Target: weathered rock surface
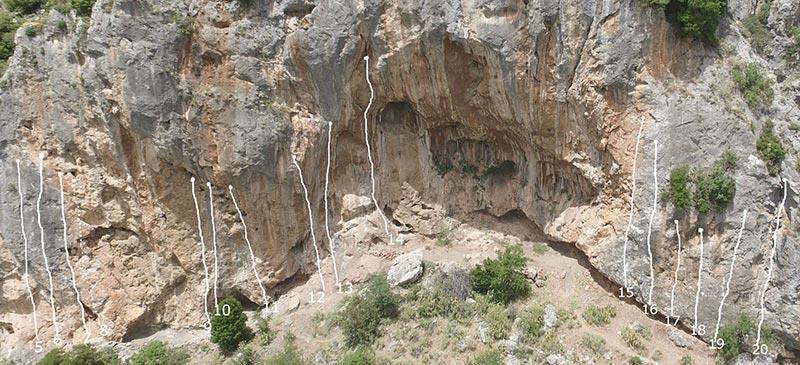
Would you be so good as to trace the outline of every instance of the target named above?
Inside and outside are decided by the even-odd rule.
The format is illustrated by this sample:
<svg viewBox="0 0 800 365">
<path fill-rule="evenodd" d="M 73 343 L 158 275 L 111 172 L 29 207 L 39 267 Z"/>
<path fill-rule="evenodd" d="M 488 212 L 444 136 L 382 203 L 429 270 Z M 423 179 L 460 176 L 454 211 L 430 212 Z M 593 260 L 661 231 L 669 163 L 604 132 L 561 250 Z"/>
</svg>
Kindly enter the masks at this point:
<svg viewBox="0 0 800 365">
<path fill-rule="evenodd" d="M 387 273 L 387 279 L 391 286 L 404 286 L 415 282 L 423 276 L 424 266 L 422 260 L 422 252 L 417 251 L 398 256 L 393 262 Z"/>
<path fill-rule="evenodd" d="M 765 323 L 794 348 L 800 348 L 799 244 L 792 228 L 797 221 L 796 155 L 785 158 L 780 176 L 770 176 L 754 148 L 758 130 L 770 119 L 788 151 L 800 151 L 800 140 L 788 127 L 800 120 L 798 68 L 780 56 L 790 43 L 784 32 L 800 16 L 800 4 L 793 0 L 773 0 L 767 28 L 776 36 L 763 57 L 755 52 L 738 30 L 739 22 L 754 10 L 752 1 L 732 0 L 720 30 L 718 49 L 679 37 L 662 12 L 637 1 L 538 1 L 462 2 L 320 1 L 298 6 L 292 1 L 257 1 L 247 10 L 230 1 L 98 0 L 90 20 L 48 13 L 38 37 L 16 36 L 18 46 L 0 86 L 0 322 L 12 331 L 0 332 L 0 343 L 20 345 L 34 340 L 30 303 L 22 286 L 25 255 L 19 209 L 30 244 L 27 255 L 42 337 L 52 338 L 47 274 L 39 244 L 43 239 L 53 275 L 62 337 L 84 338 L 63 246 L 57 175 L 63 172 L 69 253 L 92 337 L 108 327 L 111 340 L 131 340 L 158 326 L 201 328 L 205 320 L 203 305 L 204 270 L 193 191 L 197 197 L 207 257 L 211 252 L 211 197 L 214 202 L 220 293 L 258 301 L 261 294 L 251 275 L 241 224 L 225 187 L 231 185 L 246 218 L 259 272 L 272 295 L 294 277 L 308 276 L 315 268 L 307 213 L 293 156 L 302 167 L 315 218 L 324 214 L 327 125 L 332 121 L 331 217 L 340 244 L 374 244 L 388 239 L 348 230 L 345 218 L 363 219 L 385 229 L 376 207 L 387 213 L 392 235 L 400 228 L 435 235 L 441 228 L 425 223 L 425 214 L 489 214 L 506 219 L 526 219 L 553 240 L 575 243 L 604 275 L 620 285 L 627 280 L 641 302 L 650 288 L 647 230 L 651 209 L 657 204 L 651 240 L 655 278 L 653 301 L 659 310 L 668 307 L 679 232 L 686 247 L 673 310 L 685 321 L 691 320 L 699 259 L 698 227 L 707 229 L 699 320 L 708 325 L 714 323 L 743 210 L 749 212 L 723 317 L 724 324 L 742 313 L 757 316 L 776 220 L 785 223 L 776 240 L 777 253 L 766 294 Z M 726 149 L 742 157 L 736 176 L 737 199 L 723 213 L 703 217 L 681 215 L 652 198 L 664 189 L 670 168 L 683 165 L 705 168 Z M 758 62 L 776 82 L 774 103 L 763 111 L 751 111 L 732 85 L 729 69 L 737 62 Z M 370 196 L 372 183 L 364 141 L 364 113 L 369 100 L 364 55 L 376 93 L 367 116 L 379 207 L 346 203 L 345 196 Z M 642 119 L 644 127 L 635 180 L 634 218 L 627 250 L 627 273 L 622 264 L 637 132 Z M 43 238 L 37 228 L 38 154 L 44 150 Z M 175 13 L 195 18 L 194 32 L 183 35 L 173 21 Z M 791 182 L 785 214 L 775 217 L 782 196 L 781 177 Z M 410 198 L 416 219 L 406 221 L 399 205 Z M 316 238 L 325 237 L 322 219 L 315 219 Z M 58 21 L 65 20 L 75 32 L 59 32 Z M 20 159 L 21 184 L 17 184 L 16 159 Z"/>
</svg>

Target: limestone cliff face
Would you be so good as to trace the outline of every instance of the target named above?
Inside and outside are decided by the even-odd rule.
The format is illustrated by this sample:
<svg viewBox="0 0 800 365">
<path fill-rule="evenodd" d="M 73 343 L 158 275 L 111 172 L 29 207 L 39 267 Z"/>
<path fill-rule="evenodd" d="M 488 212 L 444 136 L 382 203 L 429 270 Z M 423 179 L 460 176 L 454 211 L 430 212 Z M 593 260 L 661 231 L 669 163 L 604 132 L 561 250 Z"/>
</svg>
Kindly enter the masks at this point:
<svg viewBox="0 0 800 365">
<path fill-rule="evenodd" d="M 22 190 L 31 275 L 43 337 L 52 338 L 47 273 L 43 266 L 36 216 L 39 151 L 45 151 L 42 219 L 63 337 L 84 336 L 63 250 L 57 174 L 64 173 L 68 245 L 92 333 L 107 325 L 114 340 L 131 339 L 156 326 L 200 327 L 204 320 L 202 297 L 204 273 L 190 179 L 195 176 L 205 243 L 212 242 L 208 182 L 213 184 L 221 292 L 260 303 L 259 288 L 249 279 L 247 250 L 227 186 L 231 185 L 246 219 L 261 275 L 272 293 L 315 272 L 308 219 L 293 156 L 302 166 L 321 238 L 328 122 L 332 122 L 331 219 L 336 223 L 344 194 L 369 195 L 371 182 L 364 138 L 364 113 L 370 98 L 366 69 L 375 90 L 367 117 L 376 172 L 377 198 L 390 220 L 404 194 L 404 183 L 457 216 L 480 211 L 497 216 L 523 216 L 551 239 L 577 244 L 605 276 L 622 284 L 623 233 L 627 227 L 634 149 L 641 120 L 644 125 L 636 174 L 635 212 L 628 250 L 628 275 L 638 299 L 645 302 L 650 283 L 646 237 L 653 200 L 654 140 L 658 140 L 658 187 L 663 192 L 670 169 L 678 165 L 707 166 L 728 148 L 742 156 L 736 179 L 738 197 L 725 213 L 709 217 L 679 216 L 686 254 L 675 298 L 675 312 L 691 327 L 699 248 L 697 228 L 706 228 L 706 265 L 699 318 L 710 327 L 714 323 L 743 209 L 750 211 L 723 317 L 727 321 L 744 312 L 756 317 L 781 193 L 780 177 L 770 176 L 754 150 L 757 133 L 765 120 L 772 119 L 784 144 L 800 151 L 800 142 L 787 127 L 800 119 L 798 68 L 776 56 L 789 43 L 783 34 L 800 13 L 800 5 L 790 0 L 774 0 L 768 24 L 777 37 L 767 58 L 755 54 L 736 26 L 752 9 L 750 2 L 734 0 L 720 30 L 721 45 L 716 48 L 679 38 L 661 11 L 636 1 L 406 1 L 257 1 L 247 10 L 227 1 L 99 0 L 90 19 L 74 19 L 50 12 L 39 37 L 17 34 L 18 47 L 0 88 L 0 270 L 2 341 L 27 342 L 34 338 L 23 274 L 24 253 L 19 218 L 18 188 Z M 799 267 L 800 247 L 793 232 L 798 176 L 791 155 L 782 168 L 791 185 L 766 302 L 766 323 L 796 348 L 800 330 Z M 655 275 L 654 301 L 662 311 L 668 306 L 677 249 L 672 207 L 659 201 L 652 232 Z M 776 78 L 775 101 L 768 111 L 754 114 L 731 87 L 729 69 L 739 61 L 759 62 Z M 395 219 L 390 231 L 415 230 L 414 226 Z M 17 186 L 16 158 L 21 160 L 22 185 Z M 187 17 L 195 18 L 193 28 L 177 27 Z M 55 26 L 62 18 L 70 25 L 66 33 Z"/>
</svg>

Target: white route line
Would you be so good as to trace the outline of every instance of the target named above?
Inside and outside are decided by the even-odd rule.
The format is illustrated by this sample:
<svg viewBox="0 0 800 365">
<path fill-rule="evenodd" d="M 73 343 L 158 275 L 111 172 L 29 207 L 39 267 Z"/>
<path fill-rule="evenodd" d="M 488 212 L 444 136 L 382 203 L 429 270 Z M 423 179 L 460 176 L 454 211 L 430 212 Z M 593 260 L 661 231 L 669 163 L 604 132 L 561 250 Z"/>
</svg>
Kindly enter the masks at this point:
<svg viewBox="0 0 800 365">
<path fill-rule="evenodd" d="M 214 261 L 214 281 L 213 290 L 215 311 L 218 310 L 218 256 L 217 249 L 216 230 L 214 214 L 213 194 L 212 189 L 212 185 L 210 181 L 206 183 L 208 189 L 209 195 L 210 210 L 212 233 L 212 238 Z"/>
<path fill-rule="evenodd" d="M 648 297 L 648 307 L 652 306 L 652 298 L 655 281 L 655 277 L 653 265 L 653 256 L 651 242 L 652 228 L 658 205 L 658 179 L 657 170 L 658 148 L 658 140 L 654 140 L 654 144 L 653 173 L 654 185 L 653 208 L 650 215 L 648 226 L 647 243 L 647 247 L 649 259 L 650 279 L 650 285 Z"/>
<path fill-rule="evenodd" d="M 628 223 L 625 232 L 623 251 L 623 278 L 624 286 L 627 290 L 629 287 L 628 283 L 627 264 L 627 250 L 630 230 L 633 224 L 633 218 L 635 207 L 634 199 L 636 188 L 635 174 L 636 170 L 636 160 L 637 162 L 641 135 L 643 130 L 644 118 L 640 118 L 640 127 L 637 135 L 637 139 L 635 145 L 635 151 L 632 166 L 631 179 L 632 185 L 630 203 L 630 209 Z"/>
<path fill-rule="evenodd" d="M 678 249 L 677 262 L 674 277 L 671 293 L 670 306 L 670 317 L 674 317 L 674 299 L 675 295 L 676 287 L 678 283 L 678 274 L 680 269 L 681 263 L 681 255 L 682 245 L 680 233 L 679 228 L 679 220 L 674 220 L 678 242 Z"/>
<path fill-rule="evenodd" d="M 694 321 L 693 328 L 697 333 L 698 325 L 698 316 L 699 298 L 701 291 L 701 282 L 703 267 L 704 244 L 703 239 L 703 228 L 699 228 L 698 230 L 700 238 L 700 253 L 697 284 L 696 295 L 694 309 Z"/>
<path fill-rule="evenodd" d="M 242 213 L 235 198 L 233 191 L 233 188 L 230 184 L 228 187 L 230 196 L 233 202 L 243 226 L 244 232 L 244 238 L 247 244 L 251 259 L 252 267 L 254 273 L 258 283 L 261 292 L 263 297 L 265 306 L 269 306 L 269 298 L 266 293 L 265 289 L 260 278 L 256 265 L 255 256 L 248 236 L 247 227 Z"/>
<path fill-rule="evenodd" d="M 204 268 L 205 280 L 204 279 L 205 287 L 205 291 L 203 296 L 204 310 L 207 321 L 207 325 L 210 325 L 210 321 L 211 321 L 208 309 L 208 294 L 210 290 L 209 285 L 209 278 L 208 267 L 206 261 L 206 256 L 205 251 L 206 251 L 203 234 L 199 206 L 195 190 L 195 178 L 191 177 L 192 195 L 196 212 L 198 233 L 200 238 L 202 262 Z"/>
<path fill-rule="evenodd" d="M 340 286 L 340 280 L 336 262 L 335 245 L 330 232 L 329 221 L 329 209 L 328 196 L 329 180 L 331 160 L 331 144 L 332 122 L 328 122 L 327 151 L 327 160 L 325 180 L 324 199 L 325 226 L 327 238 L 329 243 L 329 248 L 331 255 L 335 280 L 337 288 L 341 289 Z"/>
<path fill-rule="evenodd" d="M 767 277 L 760 298 L 760 307 L 759 322 L 757 331 L 756 346 L 757 347 L 761 344 L 761 336 L 765 313 L 765 299 L 769 284 L 771 280 L 773 265 L 777 247 L 778 232 L 781 226 L 782 213 L 787 196 L 788 188 L 788 182 L 784 177 L 783 182 L 783 196 L 781 204 L 780 204 L 776 213 L 775 224 L 775 229 L 773 235 L 773 240 L 770 255 Z"/>
<path fill-rule="evenodd" d="M 733 251 L 733 255 L 729 270 L 728 277 L 726 281 L 726 288 L 724 293 L 721 299 L 720 304 L 718 310 L 718 316 L 715 329 L 713 340 L 713 346 L 717 346 L 717 342 L 721 320 L 722 312 L 725 301 L 730 292 L 730 285 L 732 280 L 736 259 L 738 248 L 740 244 L 745 226 L 748 211 L 749 210 L 745 209 L 742 216 L 742 222 Z"/>
<path fill-rule="evenodd" d="M 388 220 L 377 201 L 375 193 L 376 189 L 375 174 L 374 170 L 375 170 L 374 164 L 371 153 L 371 147 L 369 142 L 368 121 L 368 113 L 374 98 L 374 90 L 369 77 L 369 57 L 368 55 L 364 57 L 365 62 L 366 78 L 370 91 L 370 98 L 367 106 L 364 112 L 364 131 L 369 163 L 370 163 L 371 183 L 371 197 L 376 209 L 383 220 L 385 232 L 389 239 L 389 243 L 393 244 L 393 238 L 388 229 Z"/>
<path fill-rule="evenodd" d="M 45 244 L 44 230 L 41 219 L 41 202 L 44 190 L 43 167 L 44 154 L 43 152 L 39 154 L 39 192 L 38 192 L 36 209 L 37 215 L 37 223 L 40 233 L 40 241 L 44 264 L 46 270 L 48 275 L 49 285 L 49 300 L 50 304 L 54 329 L 54 342 L 60 342 L 60 338 L 55 306 L 54 293 L 54 287 L 52 275 L 46 253 Z"/>
<path fill-rule="evenodd" d="M 312 239 L 313 246 L 315 251 L 316 259 L 316 264 L 323 293 L 325 290 L 325 284 L 324 277 L 321 270 L 321 263 L 320 256 L 313 225 L 313 218 L 311 206 L 308 194 L 308 190 L 305 184 L 303 177 L 302 171 L 294 156 L 292 156 L 292 161 L 297 170 L 304 193 L 304 197 L 306 202 L 308 212 L 309 220 L 310 231 Z"/>
<path fill-rule="evenodd" d="M 23 207 L 25 207 L 23 203 L 24 199 L 22 190 L 22 186 L 20 166 L 20 160 L 16 160 L 17 172 L 17 180 L 19 200 L 20 226 L 24 244 L 24 277 L 27 290 L 32 306 L 32 319 L 34 327 L 35 337 L 36 341 L 39 342 L 39 328 L 38 326 L 36 304 L 29 281 L 28 248 L 28 239 L 25 230 Z"/>
<path fill-rule="evenodd" d="M 75 272 L 73 266 L 71 265 L 69 252 L 67 232 L 66 214 L 65 210 L 63 180 L 63 173 L 59 173 L 60 202 L 61 208 L 61 216 L 63 228 L 63 240 L 67 265 L 70 271 L 71 275 L 72 286 L 74 290 L 76 298 L 76 302 L 80 310 L 80 313 L 82 325 L 85 335 L 84 342 L 90 338 L 90 333 L 87 326 L 85 318 L 85 311 L 81 301 L 80 294 L 77 286 Z"/>
</svg>

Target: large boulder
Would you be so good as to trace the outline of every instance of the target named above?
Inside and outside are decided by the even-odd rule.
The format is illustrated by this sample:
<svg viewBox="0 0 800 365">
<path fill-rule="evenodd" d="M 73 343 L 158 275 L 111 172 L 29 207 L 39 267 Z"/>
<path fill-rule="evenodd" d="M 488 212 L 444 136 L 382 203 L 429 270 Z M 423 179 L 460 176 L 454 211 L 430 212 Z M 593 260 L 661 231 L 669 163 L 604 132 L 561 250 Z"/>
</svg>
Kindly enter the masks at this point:
<svg viewBox="0 0 800 365">
<path fill-rule="evenodd" d="M 415 282 L 421 278 L 423 273 L 422 252 L 420 251 L 416 251 L 404 254 L 394 259 L 387 275 L 387 279 L 392 286 L 404 286 Z"/>
</svg>

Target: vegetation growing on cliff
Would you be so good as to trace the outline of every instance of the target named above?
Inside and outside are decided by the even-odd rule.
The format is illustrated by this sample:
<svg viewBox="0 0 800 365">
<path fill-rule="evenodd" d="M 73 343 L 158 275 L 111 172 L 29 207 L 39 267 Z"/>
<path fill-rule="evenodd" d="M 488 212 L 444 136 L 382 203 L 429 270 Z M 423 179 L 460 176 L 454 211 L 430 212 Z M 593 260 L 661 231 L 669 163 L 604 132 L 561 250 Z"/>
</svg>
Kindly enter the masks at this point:
<svg viewBox="0 0 800 365">
<path fill-rule="evenodd" d="M 756 144 L 756 148 L 760 157 L 764 160 L 767 165 L 768 170 L 771 175 L 776 175 L 780 170 L 780 164 L 785 156 L 785 151 L 779 139 L 773 134 L 773 125 L 771 122 L 767 122 L 762 129 Z"/>
<path fill-rule="evenodd" d="M 731 75 L 742 96 L 751 108 L 765 108 L 772 104 L 774 93 L 772 87 L 773 83 L 764 70 L 755 62 L 744 64 L 737 64 L 732 68 Z"/>
<path fill-rule="evenodd" d="M 735 181 L 729 174 L 736 166 L 738 159 L 736 155 L 728 151 L 708 169 L 695 168 L 690 171 L 688 167 L 682 166 L 671 170 L 667 191 L 663 194 L 665 198 L 669 199 L 677 211 L 686 211 L 691 207 L 695 208 L 699 214 L 723 211 L 728 204 L 733 201 L 735 194 Z"/>
<path fill-rule="evenodd" d="M 755 13 L 744 19 L 743 24 L 744 25 L 743 34 L 749 39 L 752 46 L 758 53 L 762 53 L 773 37 L 766 27 L 770 8 L 769 3 L 766 4 L 761 6 Z"/>
<path fill-rule="evenodd" d="M 13 12 L 19 13 L 24 15 L 31 14 L 39 10 L 43 6 L 45 5 L 45 0 L 3 0 L 3 5 L 4 3 L 6 9 Z"/>
<path fill-rule="evenodd" d="M 7 61 L 13 54 L 15 48 L 14 37 L 15 32 L 18 27 L 18 24 L 11 14 L 0 9 L 0 75 L 4 72 L 7 66 Z"/>
<path fill-rule="evenodd" d="M 667 19 L 674 23 L 679 27 L 681 35 L 702 40 L 709 43 L 716 44 L 717 42 L 716 32 L 722 16 L 727 5 L 727 0 L 642 0 L 647 4 L 664 8 Z"/>
<path fill-rule="evenodd" d="M 757 334 L 757 326 L 754 320 L 745 314 L 741 314 L 739 318 L 734 322 L 726 324 L 720 328 L 718 337 L 724 341 L 724 346 L 719 350 L 719 354 L 722 359 L 727 362 L 742 353 L 747 353 L 752 352 Z M 777 338 L 770 329 L 762 329 L 762 344 L 769 344 L 773 345 L 777 343 Z"/>
</svg>

